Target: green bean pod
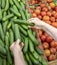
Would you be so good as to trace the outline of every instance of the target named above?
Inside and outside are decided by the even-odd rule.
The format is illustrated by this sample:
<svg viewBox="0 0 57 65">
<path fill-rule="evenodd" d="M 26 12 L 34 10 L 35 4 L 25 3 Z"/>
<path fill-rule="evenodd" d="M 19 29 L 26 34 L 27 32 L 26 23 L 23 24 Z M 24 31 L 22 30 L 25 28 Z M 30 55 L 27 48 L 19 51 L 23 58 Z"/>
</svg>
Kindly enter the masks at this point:
<svg viewBox="0 0 57 65">
<path fill-rule="evenodd" d="M 29 49 L 32 54 L 34 51 L 34 47 L 33 43 L 29 38 Z"/>
<path fill-rule="evenodd" d="M 0 35 L 2 40 L 4 41 L 4 34 L 1 23 L 0 26 Z"/>
<path fill-rule="evenodd" d="M 25 31 L 20 25 L 19 27 L 20 30 L 26 37 L 27 35 L 26 29 Z"/>
<path fill-rule="evenodd" d="M 13 2 L 13 0 L 9 0 L 10 5 L 11 5 L 15 4 Z"/>
<path fill-rule="evenodd" d="M 0 38 L 0 46 L 4 47 L 4 43 Z"/>
<path fill-rule="evenodd" d="M 35 45 L 39 45 L 39 43 L 32 33 L 31 32 L 29 28 L 28 33 L 28 35 L 29 37 Z"/>
<path fill-rule="evenodd" d="M 24 44 L 23 52 L 26 53 L 28 52 L 28 38 L 26 36 Z"/>
<path fill-rule="evenodd" d="M 2 9 L 0 7 L 0 20 L 2 20 Z"/>
<path fill-rule="evenodd" d="M 6 33 L 8 21 L 6 21 L 2 23 L 4 34 Z"/>
<path fill-rule="evenodd" d="M 14 27 L 15 39 L 15 40 L 20 39 L 21 41 L 20 32 L 18 26 L 18 24 L 15 24 Z"/>
<path fill-rule="evenodd" d="M 5 8 L 6 0 L 2 0 L 2 5 L 1 5 L 3 9 Z"/>
<path fill-rule="evenodd" d="M 22 15 L 18 12 L 17 12 L 12 8 L 10 8 L 10 11 L 17 16 L 20 17 Z"/>
<path fill-rule="evenodd" d="M 15 15 L 12 14 L 10 14 L 4 17 L 3 18 L 2 20 L 5 21 L 9 19 Z"/>
<path fill-rule="evenodd" d="M 10 28 L 9 32 L 10 44 L 11 45 L 14 41 L 14 34 L 12 30 Z"/>
<path fill-rule="evenodd" d="M 33 65 L 29 57 L 28 53 L 25 54 L 25 59 L 26 59 L 29 65 Z"/>
<path fill-rule="evenodd" d="M 6 12 L 9 8 L 9 0 L 6 0 L 6 4 L 4 9 Z"/>
<path fill-rule="evenodd" d="M 6 65 L 6 61 L 7 63 L 6 59 L 1 60 L 4 62 L 1 64 Z"/>
<path fill-rule="evenodd" d="M 13 9 L 17 12 L 18 12 L 18 7 L 17 9 L 16 5 L 13 5 Z"/>
</svg>

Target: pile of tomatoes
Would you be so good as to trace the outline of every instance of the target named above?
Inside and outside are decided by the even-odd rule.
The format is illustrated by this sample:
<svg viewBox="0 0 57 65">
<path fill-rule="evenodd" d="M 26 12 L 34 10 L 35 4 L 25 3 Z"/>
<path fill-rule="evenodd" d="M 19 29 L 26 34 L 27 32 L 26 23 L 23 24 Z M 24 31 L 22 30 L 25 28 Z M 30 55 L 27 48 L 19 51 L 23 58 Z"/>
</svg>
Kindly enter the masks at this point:
<svg viewBox="0 0 57 65">
<path fill-rule="evenodd" d="M 40 5 L 35 7 L 36 8 L 30 8 L 30 11 L 33 18 L 36 17 L 40 19 L 41 20 L 42 20 L 47 23 L 57 28 L 57 7 L 54 2 L 51 1 L 53 0 L 46 0 L 46 2 L 45 3 L 37 0 L 31 0 L 33 1 L 29 3 L 32 4 L 38 3 L 39 4 L 40 2 Z M 39 36 L 41 40 L 42 44 L 42 45 L 44 49 L 45 54 L 48 60 L 48 61 L 52 61 L 56 59 L 57 57 L 57 53 L 56 55 L 57 49 L 57 42 L 55 41 L 54 40 L 52 37 L 42 30 L 38 30 Z"/>
</svg>

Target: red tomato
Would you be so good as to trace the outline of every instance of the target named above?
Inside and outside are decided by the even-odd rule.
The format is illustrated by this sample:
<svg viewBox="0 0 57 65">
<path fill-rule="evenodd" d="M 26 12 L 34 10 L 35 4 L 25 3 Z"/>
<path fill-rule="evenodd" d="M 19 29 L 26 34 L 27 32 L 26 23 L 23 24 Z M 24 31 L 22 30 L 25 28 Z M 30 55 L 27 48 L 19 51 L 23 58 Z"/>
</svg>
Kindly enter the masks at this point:
<svg viewBox="0 0 57 65">
<path fill-rule="evenodd" d="M 35 12 L 38 16 L 40 14 L 40 10 L 38 9 L 36 9 Z"/>
<path fill-rule="evenodd" d="M 41 37 L 41 41 L 43 41 L 43 43 L 46 39 L 46 36 L 42 35 Z"/>
<path fill-rule="evenodd" d="M 46 6 L 44 3 L 41 3 L 40 7 L 42 8 Z"/>
<path fill-rule="evenodd" d="M 46 11 L 47 13 L 48 9 L 47 7 L 43 7 L 42 10 L 42 11 Z"/>
<path fill-rule="evenodd" d="M 57 12 L 54 16 L 57 20 Z"/>
<path fill-rule="evenodd" d="M 50 44 L 51 47 L 56 47 L 54 39 Z"/>
<path fill-rule="evenodd" d="M 47 57 L 50 56 L 50 51 L 51 50 L 47 49 L 45 50 L 44 51 L 44 52 Z"/>
<path fill-rule="evenodd" d="M 51 16 L 51 12 L 48 11 L 47 14 L 47 16 Z"/>
<path fill-rule="evenodd" d="M 55 4 L 52 2 L 51 1 L 50 6 L 51 8 L 55 8 Z"/>
<path fill-rule="evenodd" d="M 56 11 L 52 11 L 52 15 L 53 17 L 56 13 Z"/>
<path fill-rule="evenodd" d="M 48 3 L 52 2 L 52 0 L 47 0 Z"/>
<path fill-rule="evenodd" d="M 41 12 L 41 7 L 39 6 L 37 6 L 36 9 L 39 9 Z"/>
<path fill-rule="evenodd" d="M 45 21 L 49 21 L 50 17 L 49 19 L 49 16 L 43 16 L 43 20 Z"/>
<path fill-rule="evenodd" d="M 36 3 L 35 0 L 32 0 L 32 4 L 35 4 Z"/>
<path fill-rule="evenodd" d="M 53 22 L 55 22 L 55 17 L 50 17 L 50 21 Z"/>
<path fill-rule="evenodd" d="M 46 41 L 49 43 L 53 40 L 51 36 L 47 36 Z"/>
<path fill-rule="evenodd" d="M 46 12 L 45 11 L 41 11 L 41 15 L 44 16 L 46 15 Z"/>
<path fill-rule="evenodd" d="M 51 54 L 55 54 L 56 52 L 56 48 L 50 48 L 50 50 Z"/>
<path fill-rule="evenodd" d="M 57 48 L 57 42 L 55 40 L 55 45 Z"/>
<path fill-rule="evenodd" d="M 52 54 L 48 57 L 49 62 L 50 61 L 52 61 L 56 59 L 56 55 Z"/>
<path fill-rule="evenodd" d="M 57 28 L 57 22 L 53 22 L 51 25 Z"/>
<path fill-rule="evenodd" d="M 56 46 L 56 50 L 57 52 L 57 48 Z"/>
<path fill-rule="evenodd" d="M 32 17 L 37 17 L 37 14 L 36 13 L 32 13 Z"/>
<path fill-rule="evenodd" d="M 55 10 L 57 13 L 57 7 L 56 5 Z"/>
<path fill-rule="evenodd" d="M 57 23 L 57 18 L 56 21 Z"/>
<path fill-rule="evenodd" d="M 38 17 L 41 21 L 42 17 L 41 14 L 40 16 L 39 14 Z"/>
<path fill-rule="evenodd" d="M 49 44 L 46 42 L 43 43 L 43 48 L 46 49 L 50 48 L 49 47 Z"/>
</svg>

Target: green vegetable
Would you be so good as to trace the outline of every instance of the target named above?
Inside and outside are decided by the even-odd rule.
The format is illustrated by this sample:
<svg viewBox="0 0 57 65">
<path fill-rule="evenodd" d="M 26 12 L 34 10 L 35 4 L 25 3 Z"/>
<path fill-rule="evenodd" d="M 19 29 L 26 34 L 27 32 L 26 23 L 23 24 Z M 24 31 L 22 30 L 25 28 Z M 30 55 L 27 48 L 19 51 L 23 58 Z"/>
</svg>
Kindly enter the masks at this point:
<svg viewBox="0 0 57 65">
<path fill-rule="evenodd" d="M 29 15 L 27 8 L 25 11 L 26 15 L 25 13 L 26 17 L 27 21 L 30 17 L 30 13 Z"/>
<path fill-rule="evenodd" d="M 37 32 L 33 31 L 33 34 L 36 38 L 36 33 Z"/>
<path fill-rule="evenodd" d="M 32 52 L 34 52 L 34 47 L 33 43 L 29 38 L 29 48 L 30 52 L 34 53 Z"/>
<path fill-rule="evenodd" d="M 32 40 L 35 45 L 39 45 L 39 43 L 31 32 L 29 28 L 28 33 L 28 35 L 31 40 Z"/>
<path fill-rule="evenodd" d="M 13 2 L 13 0 L 9 0 L 10 5 L 11 5 L 15 4 Z"/>
<path fill-rule="evenodd" d="M 28 52 L 28 38 L 26 36 L 24 44 L 23 52 L 26 53 Z"/>
<path fill-rule="evenodd" d="M 17 12 L 18 12 L 18 7 L 17 9 L 16 5 L 13 5 L 13 9 Z"/>
<path fill-rule="evenodd" d="M 33 54 L 32 52 L 33 57 L 37 60 L 39 59 L 38 54 L 35 50 Z"/>
<path fill-rule="evenodd" d="M 3 10 L 7 11 L 9 8 L 9 0 L 6 0 L 6 1 L 5 9 Z"/>
<path fill-rule="evenodd" d="M 10 11 L 17 16 L 20 17 L 22 15 L 18 12 L 17 12 L 12 8 L 10 8 Z"/>
<path fill-rule="evenodd" d="M 42 65 L 48 65 L 47 61 L 43 58 L 42 59 Z"/>
<path fill-rule="evenodd" d="M 25 6 L 24 6 L 23 2 L 20 2 L 20 4 L 23 10 L 25 10 Z"/>
<path fill-rule="evenodd" d="M 28 30 L 28 27 L 25 25 L 21 25 L 22 28 L 26 30 Z"/>
<path fill-rule="evenodd" d="M 10 42 L 10 46 L 14 41 L 14 34 L 12 30 L 10 28 L 9 32 L 9 36 L 10 40 L 9 38 Z"/>
<path fill-rule="evenodd" d="M 4 35 L 6 33 L 8 21 L 4 21 L 6 22 L 3 22 L 2 26 L 3 26 Z"/>
<path fill-rule="evenodd" d="M 0 53 L 4 55 L 6 55 L 6 49 L 4 47 L 0 46 Z"/>
<path fill-rule="evenodd" d="M 39 63 L 38 60 L 37 60 L 33 57 L 31 53 L 29 53 L 29 56 L 31 60 L 34 64 L 38 64 Z"/>
<path fill-rule="evenodd" d="M 9 19 L 15 15 L 12 14 L 10 14 L 4 17 L 3 18 L 2 20 L 5 21 Z"/>
<path fill-rule="evenodd" d="M 4 34 L 1 23 L 0 24 L 0 35 L 2 40 L 4 41 Z"/>
<path fill-rule="evenodd" d="M 18 26 L 18 24 L 15 24 L 14 27 L 15 39 L 15 40 L 20 39 L 21 41 L 20 32 Z"/>
<path fill-rule="evenodd" d="M 0 65 L 2 65 L 3 61 L 2 63 L 2 58 L 0 56 Z"/>
<path fill-rule="evenodd" d="M 13 1 L 19 10 L 20 8 L 21 10 L 21 7 L 18 2 L 18 0 L 13 0 Z"/>
<path fill-rule="evenodd" d="M 10 47 L 9 46 L 9 32 L 6 32 L 5 41 L 6 46 Z"/>
<path fill-rule="evenodd" d="M 0 52 L 0 57 L 4 59 L 6 58 L 6 56 L 1 54 Z"/>
<path fill-rule="evenodd" d="M 7 26 L 8 31 L 11 27 L 12 23 L 10 21 Z"/>
<path fill-rule="evenodd" d="M 2 0 L 0 0 L 0 8 L 1 6 Z"/>
<path fill-rule="evenodd" d="M 29 57 L 28 52 L 27 54 L 26 52 L 25 57 L 29 65 L 33 65 Z"/>
<path fill-rule="evenodd" d="M 2 5 L 1 5 L 3 9 L 5 8 L 6 0 L 2 0 Z"/>
<path fill-rule="evenodd" d="M 12 65 L 12 60 L 10 52 L 8 46 L 6 46 L 7 56 L 7 60 L 10 65 Z"/>
<path fill-rule="evenodd" d="M 11 20 L 15 22 L 13 23 L 20 24 L 27 25 L 34 26 L 34 23 L 28 23 L 27 21 L 18 19 L 13 19 Z"/>
<path fill-rule="evenodd" d="M 41 49 L 37 48 L 35 48 L 38 54 L 41 55 L 43 54 L 43 51 Z"/>
<path fill-rule="evenodd" d="M 0 20 L 2 20 L 2 9 L 0 7 Z"/>
<path fill-rule="evenodd" d="M 1 60 L 3 61 L 2 65 L 6 65 L 6 61 L 7 63 L 6 59 Z"/>
<path fill-rule="evenodd" d="M 4 43 L 0 38 L 0 46 L 4 47 Z"/>
<path fill-rule="evenodd" d="M 27 35 L 26 29 L 25 31 L 20 25 L 19 27 L 20 30 L 26 37 Z"/>
<path fill-rule="evenodd" d="M 3 17 L 4 17 L 8 14 L 5 12 L 7 11 L 3 12 Z"/>
</svg>

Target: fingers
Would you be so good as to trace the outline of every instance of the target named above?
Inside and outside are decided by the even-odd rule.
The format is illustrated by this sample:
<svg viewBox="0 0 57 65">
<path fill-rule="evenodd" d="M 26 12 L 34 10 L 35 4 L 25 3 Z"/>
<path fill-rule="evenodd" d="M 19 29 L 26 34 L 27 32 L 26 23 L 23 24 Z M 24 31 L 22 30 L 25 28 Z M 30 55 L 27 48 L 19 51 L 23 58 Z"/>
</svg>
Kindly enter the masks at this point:
<svg viewBox="0 0 57 65">
<path fill-rule="evenodd" d="M 22 48 L 23 50 L 24 44 L 22 41 L 20 45 L 22 51 Z"/>
<path fill-rule="evenodd" d="M 15 42 L 12 42 L 14 43 L 10 46 L 10 50 L 12 50 L 14 48 L 15 44 Z"/>
<path fill-rule="evenodd" d="M 32 18 L 28 20 L 31 24 L 32 22 L 35 23 L 33 22 L 40 20 L 37 18 Z"/>
<path fill-rule="evenodd" d="M 15 43 L 16 45 L 20 45 L 19 44 L 21 41 L 18 39 Z"/>
<path fill-rule="evenodd" d="M 22 42 L 18 39 L 17 41 L 13 43 L 10 47 L 10 50 L 13 51 L 16 49 L 22 50 L 23 46 L 24 48 L 24 43 Z"/>
</svg>

